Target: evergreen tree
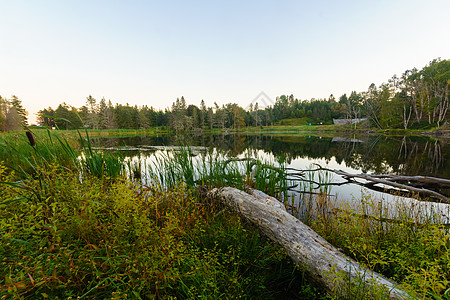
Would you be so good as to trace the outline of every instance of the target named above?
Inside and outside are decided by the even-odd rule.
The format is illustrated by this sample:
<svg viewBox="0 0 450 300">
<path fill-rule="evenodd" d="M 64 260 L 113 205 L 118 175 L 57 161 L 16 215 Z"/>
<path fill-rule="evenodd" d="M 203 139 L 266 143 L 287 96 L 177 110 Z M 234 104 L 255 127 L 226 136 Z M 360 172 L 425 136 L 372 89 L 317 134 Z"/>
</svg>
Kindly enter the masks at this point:
<svg viewBox="0 0 450 300">
<path fill-rule="evenodd" d="M 58 106 L 54 113 L 55 119 L 54 118 L 55 125 L 57 128 L 62 129 L 77 129 L 82 127 L 82 123 L 80 119 L 77 111 L 75 108 L 71 107 L 64 102 Z"/>
<path fill-rule="evenodd" d="M 14 110 L 17 117 L 16 121 L 21 127 L 29 125 L 27 123 L 27 111 L 23 108 L 22 103 L 17 96 L 13 95 L 12 96 L 10 102 L 11 110 Z"/>
<path fill-rule="evenodd" d="M 107 115 L 106 117 L 107 111 L 107 106 L 105 98 L 103 97 L 100 101 L 99 105 L 98 106 L 98 127 L 102 129 L 106 129 Z"/>
<path fill-rule="evenodd" d="M 20 130 L 25 126 L 27 126 L 27 112 L 23 107 L 21 101 L 17 96 L 13 95 L 9 100 L 0 96 L 0 131 Z"/>
<path fill-rule="evenodd" d="M 200 120 L 200 127 L 203 129 L 205 127 L 207 118 L 207 108 L 203 99 L 201 101 L 200 108 L 200 112 L 199 116 Z"/>
<path fill-rule="evenodd" d="M 50 127 L 51 128 L 55 127 L 54 117 L 55 113 L 55 112 L 50 106 L 49 108 L 41 110 L 38 113 L 38 123 L 42 126 Z"/>
<path fill-rule="evenodd" d="M 7 104 L 7 100 L 0 96 L 0 131 L 6 131 L 6 122 Z"/>
<path fill-rule="evenodd" d="M 95 129 L 99 127 L 98 111 L 96 103 L 96 99 L 89 95 L 86 99 L 86 105 L 88 109 L 88 113 L 86 121 L 86 126 L 87 124 L 90 128 Z"/>
</svg>

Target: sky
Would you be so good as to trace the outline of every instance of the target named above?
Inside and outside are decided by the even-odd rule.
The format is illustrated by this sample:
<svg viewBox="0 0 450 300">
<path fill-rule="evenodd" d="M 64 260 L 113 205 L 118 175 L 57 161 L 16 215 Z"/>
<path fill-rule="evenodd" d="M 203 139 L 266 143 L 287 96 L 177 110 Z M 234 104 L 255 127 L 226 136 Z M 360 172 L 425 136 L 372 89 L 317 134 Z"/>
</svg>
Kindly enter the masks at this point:
<svg viewBox="0 0 450 300">
<path fill-rule="evenodd" d="M 297 99 L 328 98 L 332 93 L 336 98 L 345 93 L 366 91 L 371 83 L 379 85 L 413 67 L 422 68 L 434 58 L 450 59 L 450 0 L 445 0 L 311 1 L 249 1 L 138 1 L 92 0 L 86 1 L 0 0 L 0 95 L 7 98 L 17 95 L 29 113 L 29 119 L 33 124 L 37 110 L 49 107 L 56 108 L 62 101 L 77 108 L 86 104 L 86 97 L 91 95 L 99 101 L 102 97 L 114 103 L 151 106 L 157 109 L 167 109 L 177 98 L 184 96 L 187 103 L 199 106 L 202 98 L 208 106 L 233 102 L 246 108 L 261 91 L 273 100 L 278 96 L 293 94 Z"/>
</svg>

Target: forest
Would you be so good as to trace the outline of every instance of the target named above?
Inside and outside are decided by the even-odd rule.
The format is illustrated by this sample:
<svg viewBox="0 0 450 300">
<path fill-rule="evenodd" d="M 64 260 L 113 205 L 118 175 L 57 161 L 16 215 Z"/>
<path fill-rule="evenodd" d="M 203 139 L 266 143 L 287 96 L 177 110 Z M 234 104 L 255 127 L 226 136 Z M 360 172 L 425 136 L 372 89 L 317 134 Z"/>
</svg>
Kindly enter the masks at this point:
<svg viewBox="0 0 450 300">
<path fill-rule="evenodd" d="M 448 119 L 450 73 L 450 60 L 437 58 L 421 69 L 414 68 L 406 71 L 400 76 L 394 75 L 386 82 L 378 86 L 372 83 L 365 92 L 352 91 L 349 95 L 344 94 L 337 98 L 332 94 L 326 99 L 299 99 L 292 95 L 282 95 L 276 98 L 275 104 L 260 109 L 258 102 L 245 109 L 235 103 L 228 103 L 221 106 L 214 102 L 214 107 L 207 107 L 203 99 L 199 106 L 188 104 L 183 96 L 175 100 L 170 107 L 163 110 L 145 106 L 114 104 L 104 98 L 98 100 L 89 95 L 84 106 L 77 108 L 63 102 L 55 109 L 48 107 L 39 111 L 39 125 L 66 129 L 88 128 L 95 129 L 144 129 L 154 127 L 162 127 L 178 131 L 213 129 L 240 129 L 247 126 L 293 125 L 288 119 L 296 119 L 295 125 L 320 124 L 333 124 L 333 119 L 346 119 L 367 118 L 366 127 L 382 129 L 421 129 L 441 127 Z M 26 113 L 19 98 L 13 95 L 10 99 L 0 97 L 0 131 L 15 130 L 27 124 Z"/>
</svg>

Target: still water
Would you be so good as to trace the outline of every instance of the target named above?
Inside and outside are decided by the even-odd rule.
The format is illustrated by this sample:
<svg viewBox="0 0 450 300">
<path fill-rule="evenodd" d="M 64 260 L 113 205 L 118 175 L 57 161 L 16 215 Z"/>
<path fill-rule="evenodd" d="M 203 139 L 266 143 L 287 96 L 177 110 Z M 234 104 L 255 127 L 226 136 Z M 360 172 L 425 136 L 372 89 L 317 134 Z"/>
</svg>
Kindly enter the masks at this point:
<svg viewBox="0 0 450 300">
<path fill-rule="evenodd" d="M 271 134 L 248 134 L 175 136 L 171 135 L 147 136 L 137 136 L 121 138 L 103 138 L 93 139 L 93 144 L 101 149 L 121 150 L 122 154 L 130 159 L 142 158 L 150 160 L 165 147 L 187 145 L 202 148 L 211 148 L 225 153 L 230 156 L 241 157 L 247 155 L 268 161 L 275 162 L 281 160 L 285 161 L 288 167 L 304 170 L 314 168 L 318 165 L 325 168 L 353 173 L 412 175 L 430 176 L 450 179 L 450 144 L 448 139 L 439 139 L 423 136 L 392 136 L 370 135 L 333 136 L 327 135 L 290 134 L 275 133 Z M 331 196 L 340 201 L 352 203 L 352 199 L 360 199 L 366 197 L 376 198 L 387 203 L 396 200 L 391 195 L 354 184 L 331 185 L 329 192 Z M 340 183 L 347 181 L 333 173 L 328 173 L 327 182 Z M 448 206 L 433 203 L 431 210 L 444 209 L 448 212 Z M 447 220 L 449 213 L 445 213 Z"/>
</svg>

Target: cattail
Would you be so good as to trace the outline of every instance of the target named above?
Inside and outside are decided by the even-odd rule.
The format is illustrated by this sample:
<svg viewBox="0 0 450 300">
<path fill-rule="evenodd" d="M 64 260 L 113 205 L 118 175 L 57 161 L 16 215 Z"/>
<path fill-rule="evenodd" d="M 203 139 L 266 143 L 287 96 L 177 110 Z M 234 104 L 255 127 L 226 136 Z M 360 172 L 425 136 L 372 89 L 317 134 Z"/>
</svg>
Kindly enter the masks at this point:
<svg viewBox="0 0 450 300">
<path fill-rule="evenodd" d="M 31 132 L 30 131 L 26 131 L 26 135 L 28 139 L 31 146 L 34 147 L 36 143 L 35 142 L 34 138 Z"/>
</svg>

